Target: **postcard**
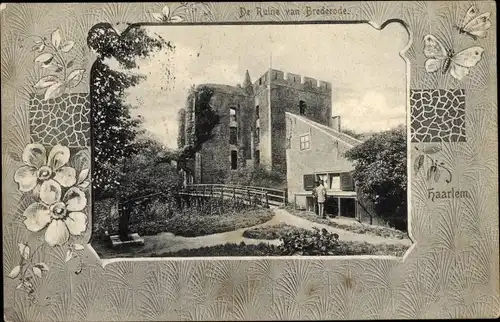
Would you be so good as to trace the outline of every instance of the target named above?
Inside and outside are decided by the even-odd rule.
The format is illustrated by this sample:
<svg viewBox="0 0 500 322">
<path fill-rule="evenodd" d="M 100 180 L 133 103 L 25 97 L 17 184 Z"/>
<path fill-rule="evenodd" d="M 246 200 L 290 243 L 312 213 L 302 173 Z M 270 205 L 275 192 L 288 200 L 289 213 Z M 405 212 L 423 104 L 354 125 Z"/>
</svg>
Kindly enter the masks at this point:
<svg viewBox="0 0 500 322">
<path fill-rule="evenodd" d="M 499 279 L 496 39 L 496 5 L 489 1 L 357 1 L 325 2 L 1 3 L 2 197 L 5 321 L 130 321 L 315 320 L 465 318 L 499 317 L 500 307 Z"/>
</svg>

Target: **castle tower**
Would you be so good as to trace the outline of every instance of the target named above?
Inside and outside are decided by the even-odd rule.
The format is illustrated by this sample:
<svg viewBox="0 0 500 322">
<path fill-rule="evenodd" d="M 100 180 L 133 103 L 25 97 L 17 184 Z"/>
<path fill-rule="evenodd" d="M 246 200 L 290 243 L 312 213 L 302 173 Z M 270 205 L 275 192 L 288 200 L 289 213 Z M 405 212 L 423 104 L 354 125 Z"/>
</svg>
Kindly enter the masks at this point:
<svg viewBox="0 0 500 322">
<path fill-rule="evenodd" d="M 253 87 L 249 73 L 249 72 L 250 71 L 246 70 L 245 78 L 243 84 L 243 88 L 248 94 L 249 95 L 253 95 Z"/>
</svg>

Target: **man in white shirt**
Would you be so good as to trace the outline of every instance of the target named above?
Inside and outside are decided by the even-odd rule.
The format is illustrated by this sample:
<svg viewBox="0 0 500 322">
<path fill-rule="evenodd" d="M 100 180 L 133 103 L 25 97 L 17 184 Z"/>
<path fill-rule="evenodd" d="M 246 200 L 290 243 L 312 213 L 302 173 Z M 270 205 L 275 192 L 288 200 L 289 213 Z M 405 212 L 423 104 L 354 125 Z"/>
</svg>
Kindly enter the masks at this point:
<svg viewBox="0 0 500 322">
<path fill-rule="evenodd" d="M 323 216 L 321 217 L 326 218 L 326 216 L 324 210 L 324 203 L 326 199 L 326 189 L 323 185 L 323 181 L 321 180 L 317 182 L 317 186 L 313 191 L 313 195 L 315 196 L 318 206 L 318 215 Z"/>
</svg>

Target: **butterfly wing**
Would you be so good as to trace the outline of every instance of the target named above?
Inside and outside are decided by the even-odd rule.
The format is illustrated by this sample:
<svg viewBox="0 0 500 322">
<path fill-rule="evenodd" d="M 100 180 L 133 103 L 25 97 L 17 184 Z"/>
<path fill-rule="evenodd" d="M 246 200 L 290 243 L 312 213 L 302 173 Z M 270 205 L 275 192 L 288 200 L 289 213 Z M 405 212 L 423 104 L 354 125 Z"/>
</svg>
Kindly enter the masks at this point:
<svg viewBox="0 0 500 322">
<path fill-rule="evenodd" d="M 484 49 L 478 46 L 474 46 L 476 47 L 471 47 L 460 52 L 451 58 L 450 71 L 451 75 L 458 80 L 462 80 L 469 73 L 469 69 L 477 64 L 481 60 Z"/>
<path fill-rule="evenodd" d="M 450 74 L 455 78 L 458 80 L 462 80 L 469 72 L 469 68 L 458 65 L 452 62 L 450 68 Z"/>
<path fill-rule="evenodd" d="M 464 32 L 468 34 L 482 38 L 486 37 L 486 31 L 490 28 L 492 24 L 490 19 L 491 13 L 485 13 L 473 19 L 463 27 Z"/>
<path fill-rule="evenodd" d="M 432 73 L 438 71 L 442 66 L 442 60 L 431 58 L 425 61 L 425 68 L 427 72 Z"/>
<path fill-rule="evenodd" d="M 454 56 L 451 59 L 452 63 L 456 64 L 463 67 L 467 67 L 469 68 L 474 66 L 481 60 L 484 50 L 482 47 L 478 46 L 474 46 L 466 49 L 458 53 Z"/>
<path fill-rule="evenodd" d="M 467 11 L 461 26 L 463 28 L 473 20 L 477 13 L 477 10 L 473 4 Z"/>
<path fill-rule="evenodd" d="M 435 36 L 429 34 L 425 36 L 424 37 L 424 54 L 427 58 L 431 58 L 438 59 L 442 60 L 447 58 L 447 54 L 446 50 L 444 46 Z"/>
</svg>

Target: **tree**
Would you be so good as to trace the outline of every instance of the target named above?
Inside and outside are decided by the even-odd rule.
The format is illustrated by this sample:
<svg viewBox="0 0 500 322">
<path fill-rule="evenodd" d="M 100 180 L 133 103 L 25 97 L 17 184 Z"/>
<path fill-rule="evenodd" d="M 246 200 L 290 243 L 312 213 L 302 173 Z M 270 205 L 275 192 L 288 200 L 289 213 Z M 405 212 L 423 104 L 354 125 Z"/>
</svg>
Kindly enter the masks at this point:
<svg viewBox="0 0 500 322">
<path fill-rule="evenodd" d="M 358 189 L 367 198 L 374 202 L 377 215 L 384 219 L 392 226 L 398 229 L 407 230 L 407 154 L 406 129 L 403 125 L 394 129 L 376 134 L 361 144 L 356 146 L 345 153 L 346 158 L 354 162 L 355 169 L 352 174 Z"/>
<path fill-rule="evenodd" d="M 123 177 L 120 167 L 125 157 L 138 153 L 138 147 L 133 139 L 140 133 L 140 121 L 131 117 L 130 110 L 134 107 L 124 101 L 125 90 L 138 84 L 144 77 L 121 71 L 115 70 L 105 63 L 105 59 L 115 59 L 123 69 L 130 70 L 137 67 L 136 60 L 140 58 L 146 58 L 152 53 L 164 48 L 172 50 L 173 46 L 161 38 L 152 37 L 141 27 L 133 27 L 122 35 L 118 35 L 110 24 L 104 23 L 95 26 L 89 31 L 88 42 L 89 47 L 97 53 L 97 59 L 91 70 L 91 82 L 90 91 L 91 101 L 93 160 L 92 174 L 94 198 L 99 199 L 114 196 L 118 190 Z"/>
<path fill-rule="evenodd" d="M 125 171 L 126 159 L 134 156 L 142 148 L 135 139 L 142 132 L 139 127 L 141 120 L 132 118 L 130 111 L 133 107 L 125 102 L 124 95 L 126 90 L 142 81 L 146 77 L 127 72 L 137 67 L 136 61 L 141 58 L 146 58 L 162 49 L 173 50 L 173 46 L 160 37 L 153 37 L 140 27 L 132 27 L 120 36 L 109 23 L 102 23 L 94 26 L 89 32 L 87 41 L 90 48 L 97 54 L 97 58 L 91 70 L 91 83 L 90 87 L 92 127 L 91 132 L 91 138 L 93 150 L 92 170 L 93 200 L 113 197 L 121 201 L 129 197 L 127 188 L 127 180 L 134 177 Z M 128 231 L 129 215 L 128 211 L 122 211 L 120 215 L 120 235 L 122 239 L 128 239 Z M 123 70 L 112 69 L 104 60 L 115 59 Z"/>
</svg>

